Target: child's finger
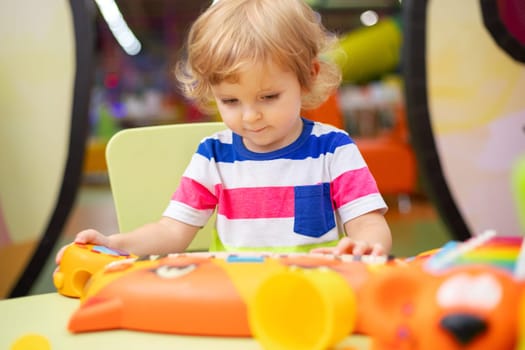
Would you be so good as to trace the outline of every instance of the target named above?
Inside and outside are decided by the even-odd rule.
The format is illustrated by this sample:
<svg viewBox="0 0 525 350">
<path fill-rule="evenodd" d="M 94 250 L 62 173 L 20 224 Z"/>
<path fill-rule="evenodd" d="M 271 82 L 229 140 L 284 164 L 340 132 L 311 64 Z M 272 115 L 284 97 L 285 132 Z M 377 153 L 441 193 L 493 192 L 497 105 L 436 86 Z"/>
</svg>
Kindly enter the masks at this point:
<svg viewBox="0 0 525 350">
<path fill-rule="evenodd" d="M 354 241 L 348 237 L 343 237 L 339 242 L 335 248 L 334 251 L 335 254 L 348 254 L 352 252 L 355 245 Z"/>
<path fill-rule="evenodd" d="M 372 246 L 372 249 L 370 254 L 376 256 L 385 255 L 385 251 L 383 245 L 377 243 Z"/>
<path fill-rule="evenodd" d="M 353 243 L 353 245 L 352 254 L 357 255 L 362 255 L 366 254 L 370 252 L 370 246 L 367 242 L 361 241 L 357 241 Z"/>
<path fill-rule="evenodd" d="M 104 235 L 103 235 L 99 232 L 93 229 L 89 229 L 79 232 L 75 238 L 75 242 L 78 243 L 86 244 L 90 243 L 93 244 L 105 245 L 106 241 Z"/>
</svg>

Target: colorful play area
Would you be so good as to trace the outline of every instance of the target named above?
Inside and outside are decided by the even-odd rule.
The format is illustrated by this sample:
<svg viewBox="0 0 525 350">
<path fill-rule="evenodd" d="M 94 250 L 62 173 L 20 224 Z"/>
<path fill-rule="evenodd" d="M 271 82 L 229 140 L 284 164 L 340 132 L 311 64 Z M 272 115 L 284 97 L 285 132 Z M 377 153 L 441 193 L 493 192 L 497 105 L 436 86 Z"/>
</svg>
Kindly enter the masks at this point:
<svg viewBox="0 0 525 350">
<path fill-rule="evenodd" d="M 96 227 L 106 214 L 115 219 L 115 230 L 128 231 L 160 216 L 201 138 L 224 128 L 219 115 L 205 115 L 180 97 L 171 72 L 188 26 L 212 0 L 78 0 L 47 2 L 23 0 L 2 5 L 0 28 L 2 47 L 0 55 L 0 160 L 0 349 L 18 350 L 105 349 L 120 347 L 128 349 L 331 350 L 525 350 L 525 0 L 308 0 L 328 29 L 338 33 L 340 46 L 333 54 L 343 73 L 343 86 L 318 109 L 304 111 L 302 116 L 347 130 L 361 151 L 389 205 L 394 245 L 390 255 L 368 255 L 214 251 L 213 220 L 201 230 L 185 253 L 140 256 L 98 245 L 72 243 L 71 220 L 86 188 L 106 189 L 112 205 L 90 218 Z M 421 214 L 416 205 L 424 201 L 442 228 L 440 236 L 426 225 L 413 225 L 405 236 L 404 218 Z M 58 266 L 54 254 L 68 242 Z"/>
</svg>

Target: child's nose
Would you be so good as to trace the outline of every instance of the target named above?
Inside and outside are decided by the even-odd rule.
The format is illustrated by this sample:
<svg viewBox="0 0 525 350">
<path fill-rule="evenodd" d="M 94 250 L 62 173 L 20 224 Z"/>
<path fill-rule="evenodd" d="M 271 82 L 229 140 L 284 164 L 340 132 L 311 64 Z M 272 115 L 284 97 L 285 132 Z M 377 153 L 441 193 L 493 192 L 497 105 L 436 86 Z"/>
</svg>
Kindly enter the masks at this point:
<svg viewBox="0 0 525 350">
<path fill-rule="evenodd" d="M 247 122 L 255 121 L 256 120 L 260 118 L 260 114 L 255 108 L 248 106 L 244 109 L 243 114 L 243 120 Z"/>
</svg>

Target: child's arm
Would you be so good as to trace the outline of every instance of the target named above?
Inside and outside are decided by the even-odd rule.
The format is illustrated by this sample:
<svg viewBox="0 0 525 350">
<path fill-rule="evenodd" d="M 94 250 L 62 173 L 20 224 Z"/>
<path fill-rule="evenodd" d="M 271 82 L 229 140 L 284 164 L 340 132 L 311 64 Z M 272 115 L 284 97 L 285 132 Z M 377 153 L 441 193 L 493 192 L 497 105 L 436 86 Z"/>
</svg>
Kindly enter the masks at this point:
<svg viewBox="0 0 525 350">
<path fill-rule="evenodd" d="M 95 230 L 91 229 L 84 230 L 78 233 L 74 241 L 80 243 L 102 245 L 110 248 L 122 250 L 137 255 L 157 255 L 181 252 L 187 248 L 193 239 L 199 229 L 199 227 L 186 224 L 172 218 L 162 217 L 159 221 L 147 224 L 127 233 L 120 233 L 107 236 Z M 62 248 L 58 253 L 56 258 L 57 264 L 60 260 L 63 252 Z"/>
<path fill-rule="evenodd" d="M 342 238 L 336 246 L 331 248 L 317 248 L 311 251 L 318 253 L 345 254 L 363 255 L 361 254 L 384 255 L 390 252 L 392 242 L 391 233 L 388 225 L 382 214 L 378 212 L 372 212 L 360 216 L 349 221 L 344 224 L 347 236 Z"/>
<path fill-rule="evenodd" d="M 392 245 L 392 239 L 390 229 L 383 215 L 378 212 L 372 212 L 360 216 L 354 219 L 349 221 L 344 224 L 347 237 L 342 238 L 336 247 L 336 253 L 341 254 L 345 253 L 358 255 L 365 254 L 381 255 L 389 253 Z"/>
</svg>

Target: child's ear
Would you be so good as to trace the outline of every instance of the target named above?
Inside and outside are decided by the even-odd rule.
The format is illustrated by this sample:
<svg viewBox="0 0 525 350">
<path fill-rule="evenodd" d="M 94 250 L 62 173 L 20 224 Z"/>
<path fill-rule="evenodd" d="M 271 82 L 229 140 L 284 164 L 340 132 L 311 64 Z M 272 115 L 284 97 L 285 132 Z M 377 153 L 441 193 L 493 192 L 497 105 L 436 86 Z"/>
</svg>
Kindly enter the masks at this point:
<svg viewBox="0 0 525 350">
<path fill-rule="evenodd" d="M 312 79 L 315 79 L 317 76 L 320 70 L 320 63 L 318 59 L 316 58 L 312 60 L 311 69 L 311 75 Z"/>
<path fill-rule="evenodd" d="M 320 64 L 319 60 L 316 58 L 312 60 L 310 70 L 310 76 L 309 81 L 305 83 L 306 85 L 307 86 L 302 86 L 302 92 L 303 94 L 307 94 L 311 92 L 311 88 L 320 70 Z"/>
</svg>

